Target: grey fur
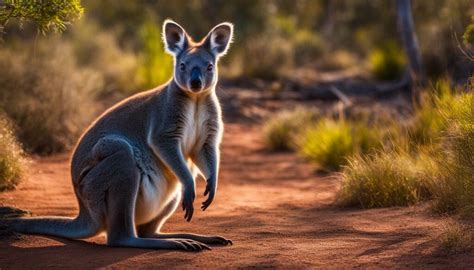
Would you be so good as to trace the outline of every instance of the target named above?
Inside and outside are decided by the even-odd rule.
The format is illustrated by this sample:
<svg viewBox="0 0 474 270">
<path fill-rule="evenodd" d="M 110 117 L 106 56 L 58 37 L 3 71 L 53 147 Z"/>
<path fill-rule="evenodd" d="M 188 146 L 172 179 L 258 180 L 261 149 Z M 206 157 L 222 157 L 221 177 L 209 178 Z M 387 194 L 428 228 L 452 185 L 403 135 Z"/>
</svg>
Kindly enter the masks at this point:
<svg viewBox="0 0 474 270">
<path fill-rule="evenodd" d="M 220 106 L 215 91 L 217 80 L 217 61 L 226 51 L 232 37 L 232 24 L 225 23 L 217 26 L 200 43 L 194 43 L 177 23 L 167 20 L 163 25 L 166 49 L 175 56 L 175 70 L 173 79 L 164 85 L 128 98 L 108 110 L 91 125 L 79 140 L 72 157 L 71 172 L 74 189 L 79 203 L 80 213 L 75 219 L 52 217 L 26 218 L 6 220 L 7 225 L 19 232 L 35 234 L 44 234 L 77 239 L 91 237 L 103 231 L 107 233 L 108 245 L 161 249 L 180 249 L 194 251 L 210 248 L 206 244 L 231 244 L 231 241 L 219 236 L 207 236 L 191 234 L 163 234 L 159 232 L 162 225 L 178 206 L 181 199 L 186 221 L 190 221 L 193 215 L 193 203 L 195 196 L 195 179 L 199 169 L 206 180 L 206 191 L 207 199 L 202 206 L 203 211 L 212 203 L 217 189 L 219 158 L 219 149 L 223 128 Z M 193 84 L 189 81 L 190 71 L 194 68 L 194 80 L 199 80 L 199 84 Z M 190 85 L 202 85 L 198 89 Z"/>
</svg>

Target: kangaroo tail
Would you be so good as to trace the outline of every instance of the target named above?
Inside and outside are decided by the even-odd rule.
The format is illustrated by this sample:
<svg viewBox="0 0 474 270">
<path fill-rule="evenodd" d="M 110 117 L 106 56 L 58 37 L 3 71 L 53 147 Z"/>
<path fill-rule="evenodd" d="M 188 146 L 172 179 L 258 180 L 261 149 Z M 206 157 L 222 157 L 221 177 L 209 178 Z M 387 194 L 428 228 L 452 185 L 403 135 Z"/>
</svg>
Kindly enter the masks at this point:
<svg viewBox="0 0 474 270">
<path fill-rule="evenodd" d="M 99 229 L 89 217 L 81 211 L 81 212 L 76 218 L 54 217 L 38 217 L 14 218 L 0 219 L 0 224 L 7 228 L 7 230 L 12 230 L 16 232 L 30 234 L 36 234 L 56 236 L 65 238 L 78 239 L 90 237 L 98 233 Z"/>
</svg>

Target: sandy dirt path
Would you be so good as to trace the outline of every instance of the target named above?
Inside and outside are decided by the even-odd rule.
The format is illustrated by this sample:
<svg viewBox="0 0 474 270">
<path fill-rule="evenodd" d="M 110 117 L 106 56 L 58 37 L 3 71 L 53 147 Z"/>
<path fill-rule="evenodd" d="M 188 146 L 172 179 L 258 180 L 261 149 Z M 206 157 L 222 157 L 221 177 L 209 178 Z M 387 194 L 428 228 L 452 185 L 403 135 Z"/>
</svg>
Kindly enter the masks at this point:
<svg viewBox="0 0 474 270">
<path fill-rule="evenodd" d="M 317 176 L 312 167 L 293 154 L 286 153 L 276 154 L 264 151 L 259 134 L 259 127 L 240 124 L 227 124 L 223 145 L 220 182 L 216 200 L 206 212 L 196 212 L 191 223 L 184 222 L 182 211 L 178 211 L 164 227 L 164 231 L 183 231 L 226 236 L 234 241 L 234 246 L 214 247 L 212 251 L 193 253 L 125 248 L 111 248 L 104 246 L 104 237 L 100 236 L 84 241 L 75 241 L 49 237 L 23 235 L 0 238 L 0 269 L 33 269 L 54 267 L 79 269 L 92 268 L 228 268 L 388 268 L 449 268 L 472 269 L 474 265 L 474 252 L 448 256 L 438 251 L 435 239 L 442 227 L 442 219 L 431 215 L 424 205 L 413 207 L 364 210 L 337 209 L 333 204 L 340 180 L 335 176 Z M 31 211 L 35 215 L 51 215 L 74 216 L 78 211 L 69 176 L 68 155 L 60 155 L 36 160 L 31 166 L 31 176 L 14 191 L 0 193 L 0 204 L 13 206 Z M 201 204 L 204 182 L 197 183 L 199 193 L 195 206 Z"/>
</svg>

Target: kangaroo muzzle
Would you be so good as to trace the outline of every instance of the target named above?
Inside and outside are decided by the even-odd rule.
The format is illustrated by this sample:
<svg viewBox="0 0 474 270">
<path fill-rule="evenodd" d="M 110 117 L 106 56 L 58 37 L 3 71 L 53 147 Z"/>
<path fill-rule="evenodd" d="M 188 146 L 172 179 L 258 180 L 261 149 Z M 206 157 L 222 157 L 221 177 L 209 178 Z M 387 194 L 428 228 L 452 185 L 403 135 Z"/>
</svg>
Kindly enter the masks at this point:
<svg viewBox="0 0 474 270">
<path fill-rule="evenodd" d="M 202 79 L 202 75 L 201 71 L 198 67 L 194 67 L 191 71 L 190 82 L 189 81 L 190 87 L 190 89 L 195 92 L 197 92 L 201 90 L 203 85 Z"/>
</svg>

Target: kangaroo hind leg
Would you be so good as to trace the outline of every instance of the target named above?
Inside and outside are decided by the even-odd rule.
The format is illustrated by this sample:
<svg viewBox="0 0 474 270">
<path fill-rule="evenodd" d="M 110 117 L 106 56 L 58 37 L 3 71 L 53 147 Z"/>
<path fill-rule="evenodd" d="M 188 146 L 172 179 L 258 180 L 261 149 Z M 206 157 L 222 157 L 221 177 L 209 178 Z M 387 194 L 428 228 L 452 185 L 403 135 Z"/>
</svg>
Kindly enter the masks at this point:
<svg viewBox="0 0 474 270">
<path fill-rule="evenodd" d="M 135 226 L 135 206 L 140 186 L 141 178 L 141 174 L 134 157 L 133 149 L 127 141 L 121 138 L 111 137 L 106 140 L 102 139 L 103 146 L 102 150 L 107 152 L 104 159 L 90 172 L 96 176 L 107 182 L 107 189 L 103 196 L 104 207 L 107 236 L 107 244 L 111 246 L 134 247 L 140 248 L 163 249 L 178 249 L 190 251 L 199 251 L 208 248 L 206 245 L 191 240 L 183 239 L 157 239 L 141 238 L 137 237 Z"/>
</svg>

